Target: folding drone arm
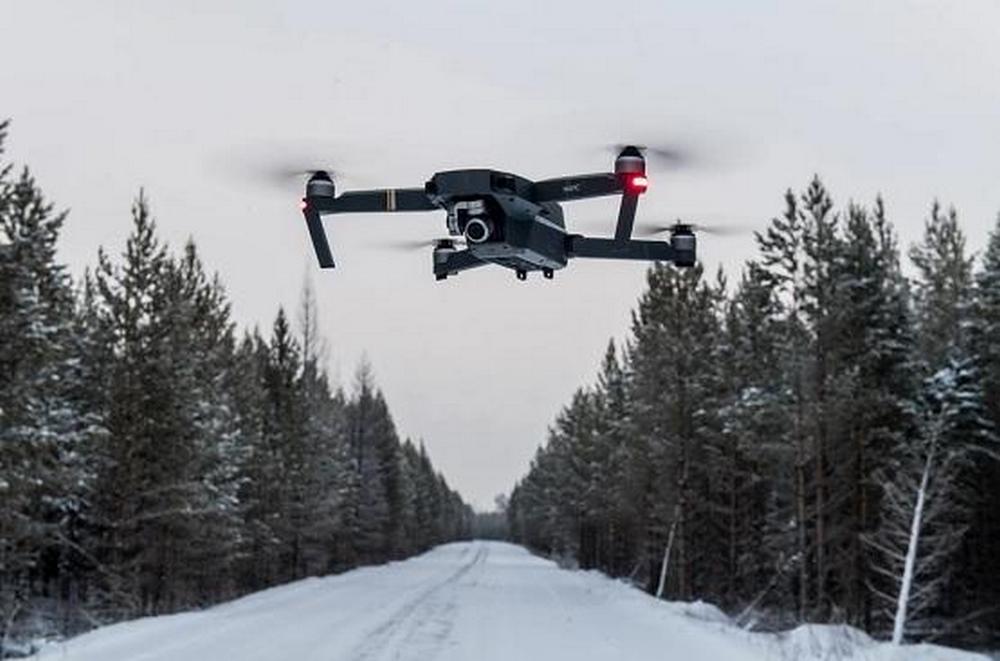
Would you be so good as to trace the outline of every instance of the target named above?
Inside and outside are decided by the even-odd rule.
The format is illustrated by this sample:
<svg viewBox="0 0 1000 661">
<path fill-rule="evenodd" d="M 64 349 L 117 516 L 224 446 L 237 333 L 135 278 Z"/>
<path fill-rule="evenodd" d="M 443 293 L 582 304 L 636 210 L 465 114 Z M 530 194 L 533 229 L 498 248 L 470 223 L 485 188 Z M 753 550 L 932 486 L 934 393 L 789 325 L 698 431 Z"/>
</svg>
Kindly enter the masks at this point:
<svg viewBox="0 0 1000 661">
<path fill-rule="evenodd" d="M 534 194 L 537 202 L 556 202 L 621 194 L 622 198 L 615 233 L 615 241 L 627 241 L 631 237 L 639 197 L 645 190 L 648 183 L 643 172 L 624 172 L 620 173 L 603 173 L 565 177 L 540 181 L 535 184 Z"/>
<path fill-rule="evenodd" d="M 595 238 L 578 235 L 569 235 L 566 239 L 568 256 L 576 258 L 599 258 L 650 261 L 675 261 L 675 251 L 671 244 L 663 241 L 655 241 L 633 240 L 620 241 L 616 239 Z"/>
<path fill-rule="evenodd" d="M 336 197 L 330 196 L 308 196 L 305 200 L 306 204 L 313 207 L 322 214 L 339 213 L 359 213 L 423 211 L 434 210 L 438 208 L 428 197 L 423 188 L 404 188 L 400 189 L 385 189 L 354 191 L 347 191 Z"/>
<path fill-rule="evenodd" d="M 334 197 L 332 183 L 328 189 L 324 185 L 326 180 L 321 180 L 314 186 L 312 181 L 302 202 L 302 210 L 317 257 L 321 268 L 334 268 L 335 264 L 331 249 L 322 222 L 321 216 L 326 214 L 345 213 L 429 211 L 439 208 L 428 198 L 424 188 L 383 189 L 375 190 L 348 191 Z"/>
<path fill-rule="evenodd" d="M 325 233 L 320 213 L 308 200 L 304 200 L 302 206 L 303 213 L 319 264 L 321 268 L 334 268 L 335 264 L 331 249 Z"/>
<path fill-rule="evenodd" d="M 672 230 L 670 241 L 626 240 L 587 237 L 579 235 L 568 235 L 565 239 L 566 253 L 569 258 L 596 258 L 647 261 L 658 261 L 671 262 L 680 267 L 692 267 L 696 261 L 696 238 L 689 226 L 679 225 Z"/>
<path fill-rule="evenodd" d="M 579 175 L 542 180 L 535 183 L 533 191 L 535 202 L 557 202 L 621 194 L 624 189 L 624 181 L 620 176 L 613 173 L 595 173 L 597 174 Z"/>
</svg>

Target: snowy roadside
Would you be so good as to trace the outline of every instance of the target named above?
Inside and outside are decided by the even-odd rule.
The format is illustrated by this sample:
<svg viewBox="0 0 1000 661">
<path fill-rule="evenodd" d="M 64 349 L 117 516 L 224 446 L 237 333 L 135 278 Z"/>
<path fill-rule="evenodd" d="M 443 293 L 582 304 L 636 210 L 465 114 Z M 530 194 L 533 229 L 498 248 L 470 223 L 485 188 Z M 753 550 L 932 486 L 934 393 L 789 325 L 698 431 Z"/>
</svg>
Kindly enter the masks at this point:
<svg viewBox="0 0 1000 661">
<path fill-rule="evenodd" d="M 887 642 L 878 641 L 859 629 L 845 625 L 805 624 L 788 631 L 774 633 L 750 632 L 738 626 L 720 609 L 703 601 L 683 602 L 659 600 L 623 581 L 610 579 L 598 571 L 574 570 L 591 577 L 597 582 L 603 579 L 634 593 L 636 601 L 649 610 L 669 613 L 670 618 L 683 618 L 722 637 L 729 638 L 744 645 L 749 655 L 751 649 L 759 652 L 766 661 L 990 661 L 991 656 L 938 645 L 924 644 L 894 646 Z M 992 658 L 1000 661 L 1000 653 Z"/>
</svg>

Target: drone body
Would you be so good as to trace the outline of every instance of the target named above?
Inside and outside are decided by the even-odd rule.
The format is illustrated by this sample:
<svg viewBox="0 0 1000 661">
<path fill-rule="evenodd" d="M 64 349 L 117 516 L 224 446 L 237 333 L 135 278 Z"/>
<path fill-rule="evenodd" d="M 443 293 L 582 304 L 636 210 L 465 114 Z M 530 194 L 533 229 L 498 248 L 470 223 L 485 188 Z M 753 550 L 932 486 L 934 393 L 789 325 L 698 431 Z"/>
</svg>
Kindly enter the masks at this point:
<svg viewBox="0 0 1000 661">
<path fill-rule="evenodd" d="M 679 224 L 671 228 L 670 241 L 636 240 L 631 238 L 638 200 L 648 185 L 643 154 L 637 147 L 625 147 L 617 157 L 614 172 L 563 177 L 535 182 L 510 173 L 485 169 L 456 170 L 436 173 L 422 188 L 389 189 L 345 192 L 337 197 L 333 181 L 326 172 L 315 172 L 307 184 L 302 209 L 321 268 L 333 268 L 334 262 L 321 219 L 324 214 L 371 212 L 396 212 L 446 210 L 449 238 L 436 241 L 433 253 L 434 275 L 440 280 L 472 268 L 494 263 L 513 270 L 522 281 L 530 271 L 541 271 L 547 279 L 574 258 L 601 258 L 673 262 L 679 266 L 691 266 L 695 263 L 696 240 L 689 226 Z M 614 238 L 587 237 L 566 232 L 561 202 L 611 195 L 622 195 Z M 457 249 L 456 242 L 464 239 L 465 249 Z"/>
</svg>

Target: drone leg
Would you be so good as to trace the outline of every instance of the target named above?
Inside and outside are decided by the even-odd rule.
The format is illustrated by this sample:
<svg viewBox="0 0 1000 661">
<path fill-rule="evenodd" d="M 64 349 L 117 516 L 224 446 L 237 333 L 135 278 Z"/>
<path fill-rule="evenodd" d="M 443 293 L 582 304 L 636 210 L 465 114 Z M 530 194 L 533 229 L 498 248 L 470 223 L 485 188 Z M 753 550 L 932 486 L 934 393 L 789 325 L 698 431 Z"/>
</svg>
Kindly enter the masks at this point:
<svg viewBox="0 0 1000 661">
<path fill-rule="evenodd" d="M 527 276 L 527 272 L 525 270 L 519 269 L 516 271 L 517 279 L 521 281 L 522 281 L 526 280 Z"/>
<path fill-rule="evenodd" d="M 543 270 L 543 275 L 545 279 L 553 279 L 554 273 L 552 269 L 546 268 L 544 269 Z"/>
<path fill-rule="evenodd" d="M 435 276 L 437 281 L 442 281 L 447 279 L 448 275 L 447 273 L 440 273 Z"/>
</svg>

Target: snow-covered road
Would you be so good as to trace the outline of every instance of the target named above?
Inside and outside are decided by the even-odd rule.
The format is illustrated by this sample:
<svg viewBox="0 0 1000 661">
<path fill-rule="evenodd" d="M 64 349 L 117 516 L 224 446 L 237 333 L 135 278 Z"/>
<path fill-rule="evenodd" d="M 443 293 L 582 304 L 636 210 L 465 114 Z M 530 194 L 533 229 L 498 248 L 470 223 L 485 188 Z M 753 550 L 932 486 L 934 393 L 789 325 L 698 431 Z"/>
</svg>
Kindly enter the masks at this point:
<svg viewBox="0 0 1000 661">
<path fill-rule="evenodd" d="M 357 570 L 327 578 L 306 580 L 262 592 L 203 611 L 140 620 L 107 627 L 45 650 L 39 658 L 72 661 L 255 661 L 274 660 L 523 661 L 676 659 L 682 661 L 811 658 L 804 648 L 789 647 L 790 639 L 746 633 L 731 626 L 712 607 L 658 602 L 641 592 L 597 574 L 562 570 L 516 546 L 491 541 L 448 544 L 411 560 Z M 965 655 L 926 648 L 918 658 L 952 660 Z M 891 658 L 886 648 L 878 645 L 859 658 Z M 917 658 L 912 647 L 902 659 Z"/>
</svg>

